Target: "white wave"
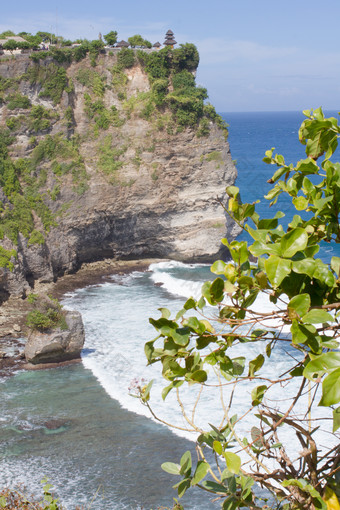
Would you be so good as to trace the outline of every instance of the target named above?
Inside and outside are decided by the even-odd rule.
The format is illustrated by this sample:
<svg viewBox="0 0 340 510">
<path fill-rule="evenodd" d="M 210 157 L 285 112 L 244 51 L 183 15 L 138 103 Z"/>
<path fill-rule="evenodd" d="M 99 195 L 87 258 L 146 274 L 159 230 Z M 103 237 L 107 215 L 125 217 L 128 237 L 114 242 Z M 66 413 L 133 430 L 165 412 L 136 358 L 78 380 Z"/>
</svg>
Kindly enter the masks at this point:
<svg viewBox="0 0 340 510">
<path fill-rule="evenodd" d="M 204 281 L 198 282 L 190 281 L 176 278 L 165 272 L 161 272 L 157 271 L 151 274 L 151 279 L 155 284 L 162 285 L 163 289 L 173 295 L 188 298 L 192 297 L 197 300 L 201 294 L 201 289 Z"/>
<path fill-rule="evenodd" d="M 210 264 L 194 263 L 186 263 L 178 261 L 170 260 L 166 261 L 164 261 L 150 264 L 149 269 L 149 270 L 154 271 L 167 269 L 180 268 L 186 268 L 191 269 L 199 267 L 208 267 L 209 265 Z"/>
<path fill-rule="evenodd" d="M 182 279 L 168 273 L 168 269 L 189 267 L 181 263 L 162 263 L 162 267 L 156 264 L 150 273 L 144 273 L 144 278 L 136 278 L 133 285 L 123 285 L 111 282 L 79 292 L 76 296 L 65 300 L 65 306 L 78 310 L 82 313 L 86 329 L 86 355 L 82 358 L 86 368 L 90 369 L 108 394 L 129 411 L 151 417 L 148 409 L 137 399 L 131 397 L 128 389 L 133 379 L 149 381 L 154 378 L 151 403 L 155 412 L 167 422 L 183 428 L 189 428 L 180 411 L 175 392 L 171 392 L 164 403 L 161 397 L 161 392 L 166 383 L 162 377 L 159 364 L 147 367 L 144 352 L 144 343 L 155 337 L 155 332 L 146 318 L 151 315 L 155 318 L 158 306 L 164 306 L 177 313 L 181 306 L 175 296 L 199 298 L 202 282 Z M 196 413 L 198 424 L 204 428 L 209 428 L 208 423 L 220 423 L 223 417 L 219 389 L 211 389 L 203 391 Z M 275 378 L 286 370 L 291 358 L 287 348 L 283 347 L 278 351 L 276 350 L 267 368 L 266 376 Z M 235 411 L 241 416 L 251 403 L 251 392 L 254 385 L 258 385 L 259 381 L 248 381 L 239 385 L 236 396 Z M 255 358 L 259 353 L 264 354 L 265 345 L 261 342 L 242 344 L 232 348 L 230 357 L 245 356 L 249 360 Z M 184 384 L 181 389 L 183 405 L 187 409 L 193 408 L 198 389 L 194 386 L 183 390 Z M 274 310 L 276 306 L 269 301 L 269 297 L 262 293 L 252 307 L 261 312 Z M 271 395 L 285 400 L 296 393 L 296 382 L 282 389 L 282 395 Z M 242 433 L 248 435 L 257 418 L 253 417 L 243 423 Z M 197 434 L 175 429 L 175 433 L 194 441 Z M 162 288 L 171 294 L 160 294 L 156 283 L 162 283 Z M 290 431 L 282 432 L 288 443 Z M 224 393 L 228 400 L 228 388 Z M 292 401 L 282 400 L 288 404 Z M 272 327 L 278 324 L 273 321 Z M 213 377 L 213 367 L 210 372 Z"/>
</svg>

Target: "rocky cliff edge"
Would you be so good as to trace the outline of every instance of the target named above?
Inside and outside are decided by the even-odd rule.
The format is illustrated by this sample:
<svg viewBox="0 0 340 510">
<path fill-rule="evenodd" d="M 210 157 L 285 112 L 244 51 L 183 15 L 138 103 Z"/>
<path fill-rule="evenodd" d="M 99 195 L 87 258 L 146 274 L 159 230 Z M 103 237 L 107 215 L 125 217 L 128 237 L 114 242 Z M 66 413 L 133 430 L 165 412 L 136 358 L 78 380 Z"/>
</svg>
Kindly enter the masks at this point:
<svg viewBox="0 0 340 510">
<path fill-rule="evenodd" d="M 117 55 L 112 52 L 100 55 L 94 68 L 88 57 L 80 62 L 61 65 L 48 58 L 37 63 L 24 56 L 0 61 L 0 72 L 3 94 L 0 104 L 0 131 L 12 139 L 7 143 L 8 157 L 17 173 L 20 184 L 17 193 L 26 197 L 28 192 L 35 197 L 31 211 L 30 228 L 24 232 L 19 231 L 15 240 L 7 220 L 12 219 L 17 206 L 12 194 L 4 192 L 4 179 L 1 193 L 3 230 L 2 246 L 6 251 L 15 250 L 17 255 L 11 257 L 7 267 L 0 268 L 0 283 L 3 299 L 8 295 L 23 296 L 33 289 L 35 282 L 54 282 L 59 275 L 76 271 L 82 263 L 107 258 L 127 259 L 153 257 L 190 261 L 210 261 L 221 253 L 221 237 L 234 238 L 239 231 L 225 214 L 218 200 L 223 200 L 226 186 L 234 183 L 236 173 L 223 130 L 208 116 L 203 131 L 191 126 L 177 124 L 171 109 L 166 106 L 149 111 L 152 88 L 148 74 L 138 62 L 126 69 L 117 68 Z M 57 69 L 62 69 L 66 82 L 58 100 L 40 78 Z M 27 97 L 27 106 L 14 98 Z M 40 122 L 33 123 L 39 110 L 41 115 Z M 37 192 L 43 203 L 38 207 L 37 202 Z"/>
</svg>

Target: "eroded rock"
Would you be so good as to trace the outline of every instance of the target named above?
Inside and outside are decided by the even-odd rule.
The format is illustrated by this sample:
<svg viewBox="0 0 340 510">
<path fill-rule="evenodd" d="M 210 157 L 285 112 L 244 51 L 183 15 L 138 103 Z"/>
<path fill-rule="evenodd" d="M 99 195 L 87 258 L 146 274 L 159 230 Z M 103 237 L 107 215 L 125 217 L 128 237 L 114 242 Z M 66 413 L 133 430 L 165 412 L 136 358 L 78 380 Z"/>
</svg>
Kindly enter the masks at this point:
<svg viewBox="0 0 340 510">
<path fill-rule="evenodd" d="M 63 331 L 59 328 L 51 330 L 47 330 L 46 332 L 36 331 L 31 332 L 25 347 L 25 357 L 27 362 L 33 365 L 37 365 L 51 363 L 60 363 L 72 360 L 80 359 L 80 354 L 84 344 L 85 338 L 84 328 L 82 318 L 80 313 L 76 311 L 66 311 L 65 318 L 68 329 Z"/>
</svg>

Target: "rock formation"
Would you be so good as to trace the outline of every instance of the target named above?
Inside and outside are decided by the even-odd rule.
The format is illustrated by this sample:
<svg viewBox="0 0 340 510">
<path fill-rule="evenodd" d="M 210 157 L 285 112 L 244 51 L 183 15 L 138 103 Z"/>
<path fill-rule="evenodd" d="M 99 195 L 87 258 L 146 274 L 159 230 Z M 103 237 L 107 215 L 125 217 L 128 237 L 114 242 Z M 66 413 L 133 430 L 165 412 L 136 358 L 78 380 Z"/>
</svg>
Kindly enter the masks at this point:
<svg viewBox="0 0 340 510">
<path fill-rule="evenodd" d="M 67 311 L 64 316 L 68 328 L 63 330 L 59 328 L 49 330 L 43 332 L 35 330 L 31 331 L 25 346 L 25 357 L 28 364 L 37 365 L 52 363 L 59 363 L 71 360 L 80 359 L 80 354 L 84 344 L 85 338 L 84 328 L 81 315 L 78 311 Z"/>
<path fill-rule="evenodd" d="M 0 105 L 0 130 L 16 137 L 7 147 L 9 156 L 18 172 L 22 193 L 32 204 L 29 232 L 19 230 L 16 242 L 12 234 L 5 234 L 9 228 L 4 219 L 2 246 L 6 251 L 15 249 L 17 254 L 6 267 L 0 268 L 0 287 L 3 300 L 8 295 L 26 295 L 34 286 L 34 282 L 52 282 L 60 275 L 76 271 L 82 263 L 107 258 L 171 258 L 184 261 L 209 261 L 221 253 L 221 237 L 235 238 L 239 228 L 231 223 L 218 201 L 223 198 L 226 186 L 233 184 L 236 174 L 224 133 L 214 120 L 206 116 L 205 132 L 201 137 L 197 127 L 178 124 L 168 106 L 151 108 L 152 86 L 144 67 L 136 60 L 134 65 L 123 70 L 117 66 L 117 50 L 99 55 L 95 68 L 88 57 L 81 61 L 60 65 L 49 56 L 35 63 L 25 54 L 8 61 L 0 60 L 0 76 L 7 89 Z M 64 84 L 58 98 L 58 80 L 53 90 L 47 89 L 46 80 L 53 74 L 63 73 Z M 15 206 L 3 193 L 2 204 L 10 218 Z M 30 107 L 24 107 L 14 99 L 23 96 L 29 99 Z"/>
</svg>

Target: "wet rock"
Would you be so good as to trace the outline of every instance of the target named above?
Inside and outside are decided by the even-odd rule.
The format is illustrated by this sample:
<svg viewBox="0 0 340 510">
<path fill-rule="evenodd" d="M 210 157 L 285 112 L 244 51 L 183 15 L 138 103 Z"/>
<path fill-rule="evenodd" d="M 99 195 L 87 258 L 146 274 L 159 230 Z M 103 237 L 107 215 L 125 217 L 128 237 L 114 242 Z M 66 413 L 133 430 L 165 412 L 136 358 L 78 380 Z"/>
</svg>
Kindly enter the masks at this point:
<svg viewBox="0 0 340 510">
<path fill-rule="evenodd" d="M 81 358 L 79 357 L 84 344 L 85 338 L 84 328 L 80 312 L 72 311 L 66 311 L 65 318 L 68 330 L 55 329 L 44 332 L 36 331 L 32 331 L 25 346 L 25 356 L 27 363 L 35 365 L 45 365 L 49 363 L 60 363 Z"/>
</svg>

